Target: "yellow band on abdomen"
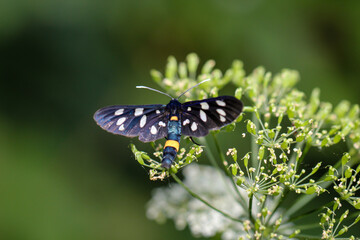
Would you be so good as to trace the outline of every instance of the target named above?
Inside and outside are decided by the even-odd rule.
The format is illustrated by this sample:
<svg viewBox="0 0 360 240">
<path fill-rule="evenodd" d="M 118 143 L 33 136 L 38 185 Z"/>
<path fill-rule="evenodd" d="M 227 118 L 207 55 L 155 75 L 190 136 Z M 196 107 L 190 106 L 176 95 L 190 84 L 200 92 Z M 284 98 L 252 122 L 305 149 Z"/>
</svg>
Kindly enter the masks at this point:
<svg viewBox="0 0 360 240">
<path fill-rule="evenodd" d="M 178 153 L 179 149 L 179 142 L 174 140 L 167 140 L 165 143 L 165 144 L 164 148 L 169 147 L 174 147 Z"/>
<path fill-rule="evenodd" d="M 178 117 L 177 116 L 173 116 L 169 119 L 172 121 L 178 121 Z"/>
</svg>

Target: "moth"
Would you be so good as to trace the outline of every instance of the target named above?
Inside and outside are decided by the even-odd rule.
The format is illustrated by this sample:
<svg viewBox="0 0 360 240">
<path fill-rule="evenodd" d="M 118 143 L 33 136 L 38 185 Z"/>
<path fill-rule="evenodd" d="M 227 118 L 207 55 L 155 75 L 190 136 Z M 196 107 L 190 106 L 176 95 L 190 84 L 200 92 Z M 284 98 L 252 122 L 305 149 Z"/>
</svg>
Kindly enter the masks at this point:
<svg viewBox="0 0 360 240">
<path fill-rule="evenodd" d="M 159 139 L 166 138 L 164 147 L 161 167 L 169 169 L 174 162 L 176 155 L 179 150 L 181 135 L 192 137 L 202 137 L 207 135 L 209 131 L 219 129 L 231 123 L 241 114 L 243 107 L 242 102 L 233 96 L 222 96 L 200 100 L 180 103 L 178 99 L 195 87 L 211 79 L 207 79 L 190 88 L 176 98 L 169 95 L 158 90 L 143 86 L 137 86 L 137 88 L 144 88 L 161 93 L 171 98 L 170 102 L 166 105 L 161 104 L 145 105 L 115 105 L 102 108 L 96 111 L 94 115 L 94 119 L 99 126 L 110 133 L 121 135 L 128 137 L 138 137 L 141 142 L 151 142 Z"/>
</svg>

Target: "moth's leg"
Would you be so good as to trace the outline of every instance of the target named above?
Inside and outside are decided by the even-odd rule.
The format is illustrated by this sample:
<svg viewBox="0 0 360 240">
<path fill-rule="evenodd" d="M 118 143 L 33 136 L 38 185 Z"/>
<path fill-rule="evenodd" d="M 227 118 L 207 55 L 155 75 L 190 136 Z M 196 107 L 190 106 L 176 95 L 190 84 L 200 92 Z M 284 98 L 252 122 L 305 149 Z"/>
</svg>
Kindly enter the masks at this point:
<svg viewBox="0 0 360 240">
<path fill-rule="evenodd" d="M 201 145 L 194 141 L 194 139 L 190 136 L 189 135 L 189 139 L 195 144 L 199 146 L 201 146 Z"/>
</svg>

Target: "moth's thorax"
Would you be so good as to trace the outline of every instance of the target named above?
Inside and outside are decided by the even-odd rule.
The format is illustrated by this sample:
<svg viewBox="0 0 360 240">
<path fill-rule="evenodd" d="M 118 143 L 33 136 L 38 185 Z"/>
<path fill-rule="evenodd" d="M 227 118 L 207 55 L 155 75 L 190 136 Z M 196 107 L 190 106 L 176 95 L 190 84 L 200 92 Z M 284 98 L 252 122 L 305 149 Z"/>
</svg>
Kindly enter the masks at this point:
<svg viewBox="0 0 360 240">
<path fill-rule="evenodd" d="M 168 103 L 166 107 L 172 116 L 173 115 L 177 116 L 179 115 L 179 111 L 181 108 L 181 104 L 178 100 L 174 99 L 172 100 Z"/>
</svg>

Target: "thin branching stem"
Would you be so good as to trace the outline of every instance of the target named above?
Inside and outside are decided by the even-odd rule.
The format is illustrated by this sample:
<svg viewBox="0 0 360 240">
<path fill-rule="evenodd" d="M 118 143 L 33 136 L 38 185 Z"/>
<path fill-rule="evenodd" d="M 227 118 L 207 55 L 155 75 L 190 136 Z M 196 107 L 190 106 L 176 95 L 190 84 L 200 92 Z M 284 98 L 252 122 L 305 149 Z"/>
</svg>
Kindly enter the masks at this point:
<svg viewBox="0 0 360 240">
<path fill-rule="evenodd" d="M 241 219 L 233 217 L 230 215 L 215 207 L 207 201 L 194 192 L 181 181 L 176 175 L 177 174 L 171 173 L 172 178 L 180 185 L 192 196 L 202 202 L 209 207 L 217 212 L 221 214 L 225 217 L 237 222 L 241 222 L 244 220 L 242 219 Z"/>
<path fill-rule="evenodd" d="M 242 195 L 241 194 L 237 185 L 231 173 L 227 167 L 228 166 L 224 166 L 224 164 L 226 161 L 225 157 L 222 151 L 219 143 L 215 135 L 213 134 L 212 133 L 213 140 L 215 144 L 217 151 L 222 162 L 224 168 L 226 172 L 226 173 L 230 180 L 234 189 L 238 196 L 238 200 L 239 200 L 242 207 L 246 207 L 246 202 Z"/>
<path fill-rule="evenodd" d="M 204 138 L 203 138 L 199 140 L 203 145 L 207 146 L 205 149 L 205 151 L 211 163 L 219 172 L 220 173 L 222 173 L 222 169 L 219 166 L 213 154 L 206 139 Z M 230 178 L 231 182 L 237 196 L 238 197 L 234 196 L 234 199 L 239 202 L 242 206 L 242 207 L 246 208 L 246 204 L 245 200 L 242 196 L 236 184 L 233 180 L 233 178 Z M 228 187 L 228 182 L 224 175 L 222 174 L 220 174 L 225 186 L 227 187 L 227 191 L 232 195 L 234 195 L 234 191 L 230 191 L 232 190 Z"/>
</svg>

